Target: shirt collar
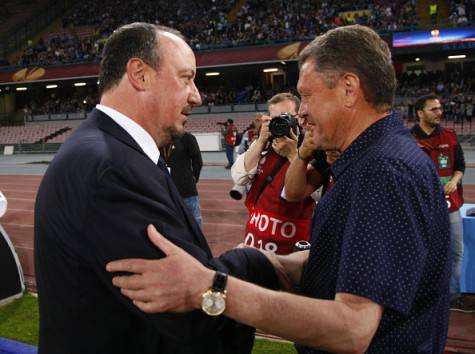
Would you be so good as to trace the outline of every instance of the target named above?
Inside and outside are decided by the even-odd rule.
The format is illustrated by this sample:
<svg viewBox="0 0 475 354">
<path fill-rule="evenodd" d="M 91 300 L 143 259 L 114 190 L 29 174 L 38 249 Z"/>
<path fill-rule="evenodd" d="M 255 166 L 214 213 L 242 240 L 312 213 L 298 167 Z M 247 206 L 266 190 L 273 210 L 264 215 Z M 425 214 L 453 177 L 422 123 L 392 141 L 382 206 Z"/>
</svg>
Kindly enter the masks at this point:
<svg viewBox="0 0 475 354">
<path fill-rule="evenodd" d="M 158 148 L 155 142 L 149 133 L 140 125 L 130 118 L 119 112 L 114 109 L 104 105 L 98 104 L 96 108 L 106 114 L 128 133 L 135 141 L 148 157 L 156 164 L 157 164 L 160 157 L 160 153 Z"/>
<path fill-rule="evenodd" d="M 442 129 L 440 125 L 437 125 L 431 134 L 427 134 L 420 126 L 420 124 L 415 124 L 413 130 L 413 131 L 418 137 L 423 138 L 428 138 L 439 135 Z"/>
<path fill-rule="evenodd" d="M 350 145 L 336 161 L 331 168 L 332 173 L 336 180 L 352 162 L 357 161 L 362 153 L 363 153 L 373 144 L 389 132 L 399 128 L 403 128 L 402 116 L 393 113 L 381 119 L 374 123 L 361 133 Z"/>
</svg>

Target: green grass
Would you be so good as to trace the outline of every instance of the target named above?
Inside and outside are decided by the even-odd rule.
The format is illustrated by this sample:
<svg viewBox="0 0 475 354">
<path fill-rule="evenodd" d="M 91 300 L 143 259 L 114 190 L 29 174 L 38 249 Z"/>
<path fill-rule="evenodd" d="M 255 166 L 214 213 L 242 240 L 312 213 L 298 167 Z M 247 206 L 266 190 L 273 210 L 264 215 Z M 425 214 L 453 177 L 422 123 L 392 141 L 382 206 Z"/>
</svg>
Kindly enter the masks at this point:
<svg viewBox="0 0 475 354">
<path fill-rule="evenodd" d="M 37 345 L 38 341 L 38 335 L 39 319 L 37 299 L 30 294 L 26 294 L 25 296 L 9 304 L 0 307 L 0 337 L 3 337 L 25 343 Z M 279 342 L 262 339 L 256 339 L 252 354 L 295 354 L 296 352 L 292 344 L 285 342 Z"/>
<path fill-rule="evenodd" d="M 254 348 L 252 354 L 295 354 L 297 353 L 293 344 L 286 342 L 281 342 L 273 341 L 262 339 L 256 339 L 255 341 Z"/>
<path fill-rule="evenodd" d="M 0 308 L 0 336 L 11 339 L 37 346 L 38 338 L 39 316 L 37 299 L 29 294 L 27 294 L 21 298 Z"/>
</svg>

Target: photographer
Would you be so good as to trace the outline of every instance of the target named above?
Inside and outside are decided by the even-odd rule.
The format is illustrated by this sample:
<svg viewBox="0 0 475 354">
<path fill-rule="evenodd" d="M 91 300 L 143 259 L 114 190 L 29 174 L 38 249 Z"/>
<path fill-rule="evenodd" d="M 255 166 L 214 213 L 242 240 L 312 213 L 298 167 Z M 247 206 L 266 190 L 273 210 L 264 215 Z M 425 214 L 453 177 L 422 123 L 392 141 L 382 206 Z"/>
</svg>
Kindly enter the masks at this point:
<svg viewBox="0 0 475 354">
<path fill-rule="evenodd" d="M 300 100 L 295 96 L 289 93 L 280 93 L 271 98 L 268 102 L 269 116 L 258 114 L 257 121 L 261 124 L 259 136 L 244 154 L 240 155 L 231 169 L 232 178 L 236 184 L 243 185 L 251 184 L 251 188 L 247 194 L 245 204 L 249 211 L 244 240 L 246 245 L 282 254 L 287 254 L 292 252 L 294 244 L 301 240 L 308 240 L 311 220 L 315 204 L 311 196 L 297 202 L 290 202 L 282 197 L 285 175 L 290 163 L 297 154 L 297 143 L 299 131 L 296 115 L 300 105 Z"/>
</svg>

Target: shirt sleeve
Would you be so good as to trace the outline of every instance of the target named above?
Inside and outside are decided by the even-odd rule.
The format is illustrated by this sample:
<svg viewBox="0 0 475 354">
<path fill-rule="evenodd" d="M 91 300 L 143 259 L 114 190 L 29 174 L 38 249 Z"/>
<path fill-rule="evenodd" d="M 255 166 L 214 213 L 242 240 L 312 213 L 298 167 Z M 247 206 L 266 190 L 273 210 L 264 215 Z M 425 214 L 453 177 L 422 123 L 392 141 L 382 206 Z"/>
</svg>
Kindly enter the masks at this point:
<svg viewBox="0 0 475 354">
<path fill-rule="evenodd" d="M 328 174 L 329 165 L 326 160 L 326 153 L 322 150 L 317 150 L 314 154 L 313 158 L 310 162 L 314 169 L 324 176 Z"/>
<path fill-rule="evenodd" d="M 458 141 L 455 147 L 455 154 L 454 169 L 455 171 L 459 171 L 463 173 L 465 173 L 466 164 L 465 163 L 464 153 L 459 142 Z"/>
<path fill-rule="evenodd" d="M 145 184 L 157 186 L 154 182 L 134 184 L 127 180 L 127 174 L 122 170 L 110 169 L 103 173 L 94 192 L 87 210 L 87 224 L 81 238 L 84 248 L 96 251 L 83 253 L 92 272 L 98 277 L 114 297 L 134 315 L 153 325 L 162 335 L 185 342 L 199 341 L 201 337 L 211 335 L 230 322 L 224 315 L 215 318 L 205 315 L 201 310 L 187 313 L 169 313 L 145 314 L 133 305 L 132 301 L 121 294 L 119 289 L 112 285 L 112 274 L 106 271 L 105 265 L 112 260 L 127 258 L 159 259 L 164 256 L 163 252 L 147 240 L 146 225 L 151 223 L 169 240 L 189 253 L 206 266 L 267 287 L 277 287 L 277 281 L 272 265 L 263 254 L 255 250 L 232 250 L 216 258 L 210 258 L 206 251 L 189 237 L 190 229 L 171 199 L 163 197 L 163 188 L 159 191 L 146 193 L 140 188 Z M 175 328 L 181 328 L 178 333 Z"/>
<path fill-rule="evenodd" d="M 244 164 L 245 156 L 246 153 L 239 155 L 234 163 L 231 168 L 231 175 L 234 182 L 239 185 L 246 185 L 252 182 L 257 171 L 257 163 L 250 171 L 246 171 Z"/>
</svg>

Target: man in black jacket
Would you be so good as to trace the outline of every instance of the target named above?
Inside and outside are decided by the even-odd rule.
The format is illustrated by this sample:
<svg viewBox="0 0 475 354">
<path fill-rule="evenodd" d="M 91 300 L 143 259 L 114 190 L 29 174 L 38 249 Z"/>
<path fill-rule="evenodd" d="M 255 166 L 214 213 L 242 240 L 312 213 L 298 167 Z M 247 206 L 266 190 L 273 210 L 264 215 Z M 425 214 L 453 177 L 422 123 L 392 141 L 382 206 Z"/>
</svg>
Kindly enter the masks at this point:
<svg viewBox="0 0 475 354">
<path fill-rule="evenodd" d="M 105 265 L 112 260 L 132 257 L 150 260 L 162 258 L 165 254 L 147 240 L 146 226 L 151 223 L 184 251 L 215 272 L 217 279 L 224 279 L 226 273 L 271 287 L 276 286 L 275 271 L 266 256 L 253 249 L 237 249 L 214 259 L 203 233 L 186 207 L 167 170 L 159 149 L 184 134 L 184 127 L 193 107 L 202 103 L 194 81 L 197 65 L 192 50 L 175 30 L 146 23 L 135 23 L 118 28 L 105 43 L 100 73 L 101 100 L 88 118 L 61 147 L 43 178 L 35 204 L 35 266 L 40 315 L 39 354 L 132 354 L 233 354 L 250 353 L 253 339 L 252 330 L 218 314 L 208 302 L 201 311 L 195 311 L 185 315 L 172 313 L 152 315 L 144 314 L 112 284 L 112 275 L 105 270 Z"/>
<path fill-rule="evenodd" d="M 177 188 L 200 227 L 202 226 L 202 219 L 200 207 L 200 202 L 196 185 L 198 182 L 203 163 L 201 154 L 198 143 L 195 136 L 187 131 L 181 138 L 174 139 L 174 141 L 160 150 L 170 170 L 171 176 Z"/>
</svg>

